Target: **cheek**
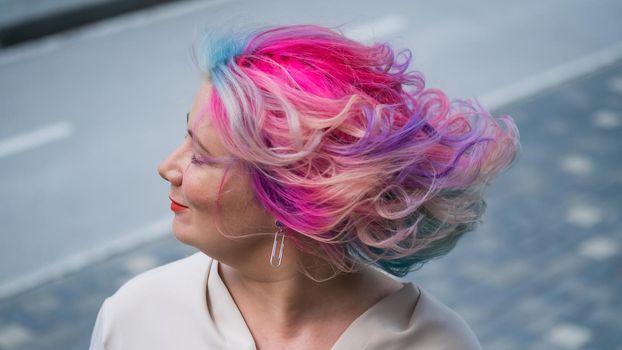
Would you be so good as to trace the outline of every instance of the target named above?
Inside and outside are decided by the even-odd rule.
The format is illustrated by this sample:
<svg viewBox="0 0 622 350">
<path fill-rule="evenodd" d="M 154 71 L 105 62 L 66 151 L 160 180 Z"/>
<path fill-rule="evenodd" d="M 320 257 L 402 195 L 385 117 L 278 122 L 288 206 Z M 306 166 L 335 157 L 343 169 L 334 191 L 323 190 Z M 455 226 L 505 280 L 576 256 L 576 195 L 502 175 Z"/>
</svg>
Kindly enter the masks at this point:
<svg viewBox="0 0 622 350">
<path fill-rule="evenodd" d="M 196 166 L 192 165 L 184 172 L 182 183 L 182 191 L 187 202 L 190 207 L 200 209 L 206 209 L 213 206 L 217 200 L 219 187 L 222 177 L 222 173 L 219 171 L 213 171 L 206 169 L 198 169 Z"/>
</svg>

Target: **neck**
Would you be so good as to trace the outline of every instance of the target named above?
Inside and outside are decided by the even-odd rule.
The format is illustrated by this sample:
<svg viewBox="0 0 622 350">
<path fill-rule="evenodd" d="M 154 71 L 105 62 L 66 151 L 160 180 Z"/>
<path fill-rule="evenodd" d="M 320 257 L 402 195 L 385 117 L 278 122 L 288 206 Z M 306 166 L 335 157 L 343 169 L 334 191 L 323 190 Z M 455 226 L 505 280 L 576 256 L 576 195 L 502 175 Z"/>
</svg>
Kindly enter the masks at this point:
<svg viewBox="0 0 622 350">
<path fill-rule="evenodd" d="M 401 283 L 369 267 L 360 267 L 358 272 L 350 273 L 340 273 L 327 281 L 316 282 L 301 272 L 297 262 L 300 257 L 305 260 L 305 266 L 314 266 L 313 275 L 322 278 L 328 277 L 334 274 L 333 269 L 323 260 L 301 255 L 294 247 L 286 245 L 285 252 L 281 266 L 277 268 L 270 266 L 265 256 L 250 264 L 237 264 L 235 267 L 219 262 L 219 273 L 250 328 L 261 329 L 263 325 L 283 338 L 296 336 L 304 329 L 311 329 L 316 325 L 325 324 L 326 317 L 330 317 L 332 321 L 339 317 L 347 324 L 383 297 L 401 288 Z"/>
</svg>

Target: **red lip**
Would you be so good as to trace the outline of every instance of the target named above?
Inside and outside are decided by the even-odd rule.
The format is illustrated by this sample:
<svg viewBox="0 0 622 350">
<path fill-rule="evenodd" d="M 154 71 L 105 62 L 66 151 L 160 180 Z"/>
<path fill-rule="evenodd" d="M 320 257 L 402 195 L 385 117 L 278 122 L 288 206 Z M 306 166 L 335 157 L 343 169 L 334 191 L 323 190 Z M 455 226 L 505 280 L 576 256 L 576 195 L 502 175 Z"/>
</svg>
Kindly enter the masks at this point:
<svg viewBox="0 0 622 350">
<path fill-rule="evenodd" d="M 170 201 L 171 199 L 171 203 L 170 207 L 173 212 L 177 213 L 185 210 L 189 208 L 179 203 L 174 200 L 169 196 Z"/>
</svg>

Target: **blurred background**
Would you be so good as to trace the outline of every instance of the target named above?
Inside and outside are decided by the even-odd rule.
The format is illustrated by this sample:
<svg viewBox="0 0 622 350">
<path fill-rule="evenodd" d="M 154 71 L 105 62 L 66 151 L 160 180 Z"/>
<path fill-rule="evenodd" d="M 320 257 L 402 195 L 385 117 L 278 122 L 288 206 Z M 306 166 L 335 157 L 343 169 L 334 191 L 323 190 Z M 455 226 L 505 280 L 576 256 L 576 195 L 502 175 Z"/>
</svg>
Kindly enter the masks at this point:
<svg viewBox="0 0 622 350">
<path fill-rule="evenodd" d="M 614 0 L 500 1 L 364 1 L 208 0 L 204 1 L 126 0 L 0 0 L 0 299 L 0 349 L 87 349 L 93 324 L 102 301 L 128 279 L 145 270 L 194 253 L 193 249 L 175 241 L 170 231 L 168 186 L 157 174 L 157 165 L 185 135 L 185 116 L 201 79 L 191 59 L 192 44 L 204 28 L 246 28 L 274 24 L 315 23 L 340 28 L 346 35 L 365 42 L 390 41 L 398 48 L 413 49 L 413 68 L 424 72 L 428 86 L 443 89 L 451 98 L 476 98 L 496 116 L 512 115 L 520 128 L 523 150 L 517 164 L 488 189 L 488 211 L 478 231 L 467 234 L 448 256 L 431 262 L 404 278 L 420 285 L 461 314 L 471 326 L 486 349 L 622 349 L 622 219 L 622 155 L 622 2 Z"/>
</svg>

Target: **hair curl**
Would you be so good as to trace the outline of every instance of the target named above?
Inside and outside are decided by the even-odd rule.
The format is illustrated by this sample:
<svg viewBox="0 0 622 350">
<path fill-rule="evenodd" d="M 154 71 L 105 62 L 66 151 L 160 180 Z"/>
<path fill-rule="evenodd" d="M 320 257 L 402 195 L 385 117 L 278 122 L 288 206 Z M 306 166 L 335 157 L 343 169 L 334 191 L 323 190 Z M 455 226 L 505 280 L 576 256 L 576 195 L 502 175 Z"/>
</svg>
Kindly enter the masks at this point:
<svg viewBox="0 0 622 350">
<path fill-rule="evenodd" d="M 299 248 L 326 258 L 340 271 L 353 271 L 358 263 L 374 264 L 392 275 L 401 277 L 451 250 L 461 236 L 475 228 L 485 210 L 484 189 L 497 174 L 513 164 L 520 150 L 518 129 L 510 116 L 494 119 L 476 100 L 451 100 L 440 90 L 426 87 L 421 72 L 408 70 L 412 55 L 410 49 L 396 53 L 387 42 L 367 45 L 351 40 L 334 30 L 314 25 L 294 25 L 265 28 L 244 35 L 207 33 L 197 52 L 197 61 L 214 88 L 206 107 L 225 147 L 249 172 L 256 199 L 278 220 L 298 234 L 288 236 Z"/>
</svg>

